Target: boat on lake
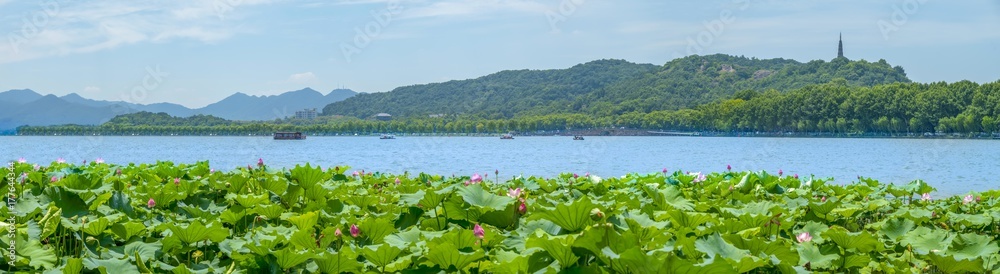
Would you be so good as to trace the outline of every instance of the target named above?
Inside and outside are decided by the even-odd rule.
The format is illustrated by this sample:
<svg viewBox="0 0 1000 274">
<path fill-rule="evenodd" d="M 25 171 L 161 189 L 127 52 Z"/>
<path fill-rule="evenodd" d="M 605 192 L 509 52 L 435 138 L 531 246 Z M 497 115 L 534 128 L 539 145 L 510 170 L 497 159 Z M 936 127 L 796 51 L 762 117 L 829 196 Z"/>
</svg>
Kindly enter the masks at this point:
<svg viewBox="0 0 1000 274">
<path fill-rule="evenodd" d="M 505 134 L 501 136 L 500 139 L 514 139 L 513 136 L 514 135 L 509 134 Z"/>
<path fill-rule="evenodd" d="M 574 140 L 584 140 L 584 137 L 582 136 L 576 135 L 578 136 L 574 136 L 573 139 Z"/>
<path fill-rule="evenodd" d="M 384 134 L 380 136 L 380 139 L 395 139 L 395 136 L 393 135 L 388 134 Z"/>
<path fill-rule="evenodd" d="M 300 132 L 275 132 L 274 135 L 274 140 L 302 140 L 306 139 L 306 135 Z"/>
</svg>

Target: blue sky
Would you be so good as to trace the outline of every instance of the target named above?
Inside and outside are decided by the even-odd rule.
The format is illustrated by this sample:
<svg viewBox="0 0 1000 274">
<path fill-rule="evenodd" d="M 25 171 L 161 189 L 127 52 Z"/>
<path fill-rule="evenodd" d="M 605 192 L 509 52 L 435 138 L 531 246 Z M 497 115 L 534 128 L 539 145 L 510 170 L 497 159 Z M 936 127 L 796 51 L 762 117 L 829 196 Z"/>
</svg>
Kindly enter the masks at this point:
<svg viewBox="0 0 1000 274">
<path fill-rule="evenodd" d="M 803 61 L 835 58 L 838 33 L 843 32 L 847 58 L 886 61 L 905 68 L 910 78 L 920 82 L 969 80 L 988 83 L 1000 79 L 1000 2 L 989 0 L 948 1 L 932 0 L 874 0 L 809 1 L 789 0 L 665 1 L 556 0 L 285 0 L 238 0 L 104 1 L 58 0 L 24 1 L 0 0 L 0 90 L 29 88 L 44 94 L 78 93 L 84 97 L 142 103 L 171 102 L 198 108 L 237 92 L 255 95 L 271 95 L 308 86 L 325 93 L 340 86 L 363 92 L 383 92 L 399 86 L 473 78 L 508 69 L 542 69 L 565 68 L 582 62 L 611 58 L 658 65 L 685 55 L 722 53 L 762 58 L 787 58 Z"/>
</svg>

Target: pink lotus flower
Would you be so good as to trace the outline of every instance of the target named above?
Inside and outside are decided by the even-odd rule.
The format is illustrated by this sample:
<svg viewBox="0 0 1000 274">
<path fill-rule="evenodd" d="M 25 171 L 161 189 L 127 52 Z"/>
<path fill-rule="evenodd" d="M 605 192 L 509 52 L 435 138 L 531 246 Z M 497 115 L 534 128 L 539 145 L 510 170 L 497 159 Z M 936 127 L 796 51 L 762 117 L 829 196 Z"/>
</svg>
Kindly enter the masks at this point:
<svg viewBox="0 0 1000 274">
<path fill-rule="evenodd" d="M 214 168 L 211 168 L 210 171 L 210 173 L 214 173 L 215 172 Z"/>
<path fill-rule="evenodd" d="M 807 232 L 802 232 L 804 233 L 799 234 L 796 236 L 796 240 L 801 243 L 806 242 L 808 242 L 812 240 L 812 236 Z"/>
<path fill-rule="evenodd" d="M 33 168 L 35 171 L 39 171 L 41 168 L 41 166 L 37 164 L 35 164 L 34 163 Z"/>
<path fill-rule="evenodd" d="M 827 199 L 826 196 L 822 196 L 820 200 L 822 202 L 826 202 Z"/>
<path fill-rule="evenodd" d="M 21 157 L 16 161 L 19 163 L 26 163 L 26 159 L 22 157 Z"/>
<path fill-rule="evenodd" d="M 508 190 L 508 194 L 507 195 L 512 198 L 516 198 L 520 196 L 522 192 L 522 189 L 520 188 L 512 188 Z"/>
<path fill-rule="evenodd" d="M 731 165 L 728 165 L 727 163 L 727 170 L 731 171 Z"/>
<path fill-rule="evenodd" d="M 974 201 L 975 199 L 973 195 L 968 195 L 963 198 L 963 204 L 966 204 Z"/>
<path fill-rule="evenodd" d="M 589 171 L 588 173 L 587 171 L 584 175 L 584 177 L 590 177 Z"/>
<path fill-rule="evenodd" d="M 64 158 L 60 157 L 58 158 L 57 158 L 56 162 L 61 164 L 66 162 Z"/>
<path fill-rule="evenodd" d="M 472 176 L 471 177 L 470 181 L 473 183 L 478 183 L 482 181 L 484 179 L 477 173 Z"/>
<path fill-rule="evenodd" d="M 399 185 L 400 183 L 401 185 L 401 180 L 398 178 L 395 179 L 395 184 Z"/>
<path fill-rule="evenodd" d="M 262 158 L 259 158 L 257 164 L 258 167 L 262 167 L 264 166 L 264 162 L 263 162 Z"/>
<path fill-rule="evenodd" d="M 342 232 L 340 228 L 337 228 L 334 233 L 334 236 L 339 238 L 340 237 L 342 236 Z"/>
<path fill-rule="evenodd" d="M 54 176 L 52 176 L 50 181 L 53 182 L 57 182 L 58 180 L 58 178 Z"/>
<path fill-rule="evenodd" d="M 116 176 L 118 176 L 122 175 L 122 173 L 121 169 L 116 169 Z"/>
<path fill-rule="evenodd" d="M 103 164 L 105 162 L 103 158 L 99 157 L 93 161 L 98 164 Z"/>
<path fill-rule="evenodd" d="M 783 175 L 783 171 L 780 169 L 779 168 L 778 175 L 781 176 Z"/>
<path fill-rule="evenodd" d="M 360 235 L 360 231 L 358 227 L 354 224 L 352 224 L 350 228 L 350 233 L 352 237 L 357 237 Z"/>
<path fill-rule="evenodd" d="M 250 166 L 248 163 L 247 168 L 247 170 L 252 170 L 251 164 Z"/>
<path fill-rule="evenodd" d="M 355 177 L 359 176 L 359 172 L 358 171 L 354 171 L 352 174 L 352 176 L 356 176 Z"/>
<path fill-rule="evenodd" d="M 575 179 L 579 177 L 575 172 L 573 175 L 574 180 Z"/>
<path fill-rule="evenodd" d="M 179 186 L 180 182 L 180 179 L 178 178 L 174 178 L 173 183 L 174 181 L 175 186 Z"/>
<path fill-rule="evenodd" d="M 932 199 L 930 194 L 928 193 L 923 193 L 921 196 L 921 200 L 926 202 L 927 201 L 931 201 Z"/>
<path fill-rule="evenodd" d="M 707 179 L 705 175 L 699 172 L 700 173 L 689 174 L 691 175 L 695 175 L 695 177 L 692 181 L 692 183 L 698 183 L 706 181 Z"/>
<path fill-rule="evenodd" d="M 662 173 L 667 173 L 668 171 L 668 169 L 667 168 L 663 168 L 662 171 Z"/>
<path fill-rule="evenodd" d="M 464 184 L 464 186 L 469 186 L 470 185 L 470 181 L 466 181 L 462 184 Z"/>
<path fill-rule="evenodd" d="M 475 224 L 474 228 L 473 229 L 474 235 L 479 238 L 482 239 L 484 238 L 485 232 L 483 228 L 478 224 Z"/>
<path fill-rule="evenodd" d="M 517 211 L 518 211 L 519 214 L 524 215 L 526 212 L 527 211 L 526 204 L 522 202 L 518 207 Z"/>
<path fill-rule="evenodd" d="M 795 174 L 792 176 L 796 179 L 799 179 L 799 176 L 796 174 Z"/>
<path fill-rule="evenodd" d="M 154 199 L 152 198 L 150 198 L 147 203 L 147 207 L 151 209 L 151 208 L 155 207 L 156 203 Z"/>
</svg>

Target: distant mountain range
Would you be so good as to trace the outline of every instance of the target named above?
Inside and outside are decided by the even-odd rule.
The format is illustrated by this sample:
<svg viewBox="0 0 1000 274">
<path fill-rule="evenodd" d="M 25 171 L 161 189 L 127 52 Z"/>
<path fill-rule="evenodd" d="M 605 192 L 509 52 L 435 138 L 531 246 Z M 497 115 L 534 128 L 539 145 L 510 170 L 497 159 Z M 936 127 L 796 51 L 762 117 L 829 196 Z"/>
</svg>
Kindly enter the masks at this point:
<svg viewBox="0 0 1000 274">
<path fill-rule="evenodd" d="M 184 117 L 200 114 L 210 115 L 230 120 L 272 120 L 294 115 L 295 111 L 314 108 L 318 110 L 331 103 L 341 101 L 358 94 L 350 89 L 336 89 L 325 95 L 310 88 L 287 92 L 279 95 L 267 96 L 253 96 L 240 93 L 236 93 L 220 101 L 199 109 L 191 109 L 178 104 L 160 103 L 144 105 L 117 101 L 107 101 L 88 99 L 74 93 L 59 97 L 54 95 L 42 95 L 29 89 L 0 92 L 0 131 L 14 128 L 23 125 L 38 126 L 68 124 L 94 125 L 103 123 L 118 115 L 144 111 L 156 113 L 163 112 L 173 116 Z"/>
</svg>

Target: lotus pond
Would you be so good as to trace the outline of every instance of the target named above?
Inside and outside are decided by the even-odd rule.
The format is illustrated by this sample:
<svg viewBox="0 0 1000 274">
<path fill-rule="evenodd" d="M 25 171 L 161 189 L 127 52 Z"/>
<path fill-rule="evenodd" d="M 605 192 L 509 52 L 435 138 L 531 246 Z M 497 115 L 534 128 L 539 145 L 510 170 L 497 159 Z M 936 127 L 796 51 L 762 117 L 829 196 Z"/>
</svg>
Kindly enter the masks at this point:
<svg viewBox="0 0 1000 274">
<path fill-rule="evenodd" d="M 364 173 L 345 166 L 322 168 L 308 165 L 287 169 L 271 169 L 262 163 L 226 172 L 213 171 L 207 162 L 116 165 L 95 162 L 83 166 L 56 162 L 45 167 L 23 162 L 0 170 L 3 180 L 0 190 L 14 210 L 2 207 L 0 241 L 5 256 L 0 271 L 68 273 L 385 273 L 452 273 L 780 273 L 819 272 L 846 273 L 982 273 L 1000 270 L 1000 248 L 994 236 L 1000 235 L 1000 192 L 995 190 L 950 197 L 931 197 L 935 189 L 920 181 L 902 185 L 883 184 L 864 177 L 849 185 L 825 184 L 825 180 L 759 172 L 684 173 L 667 171 L 610 178 L 564 174 L 554 178 L 517 177 L 497 182 L 488 176 L 442 177 L 437 175 Z M 10 262 L 10 249 L 17 259 Z"/>
</svg>

